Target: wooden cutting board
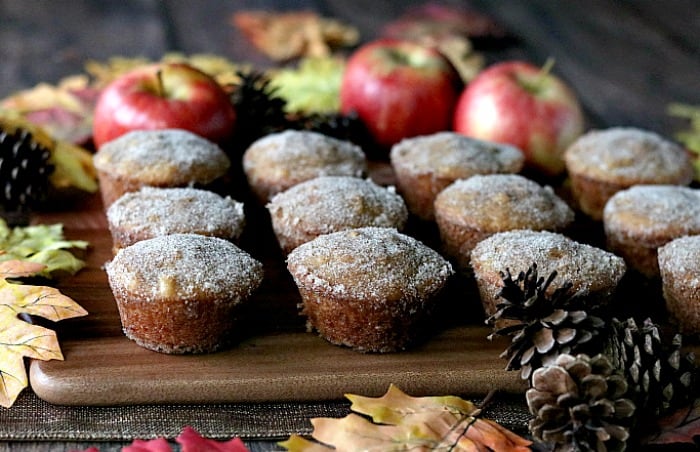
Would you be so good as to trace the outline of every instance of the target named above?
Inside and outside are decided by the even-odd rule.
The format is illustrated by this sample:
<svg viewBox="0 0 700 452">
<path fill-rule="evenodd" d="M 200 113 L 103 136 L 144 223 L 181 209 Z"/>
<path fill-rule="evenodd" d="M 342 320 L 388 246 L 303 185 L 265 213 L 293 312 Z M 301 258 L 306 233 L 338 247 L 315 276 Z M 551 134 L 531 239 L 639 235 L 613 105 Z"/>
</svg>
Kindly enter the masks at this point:
<svg viewBox="0 0 700 452">
<path fill-rule="evenodd" d="M 483 396 L 493 389 L 515 392 L 526 390 L 516 373 L 504 371 L 505 361 L 498 356 L 508 343 L 504 340 L 488 341 L 478 297 L 471 288 L 456 283 L 449 291 L 444 307 L 427 339 L 409 351 L 389 354 L 365 354 L 329 344 L 314 333 L 307 332 L 297 306 L 300 300 L 262 209 L 246 204 L 249 221 L 241 246 L 264 263 L 266 278 L 249 305 L 239 342 L 228 350 L 206 355 L 166 355 L 141 348 L 122 334 L 117 308 L 101 266 L 111 258 L 111 240 L 99 199 L 95 197 L 70 211 L 43 214 L 34 220 L 43 223 L 63 222 L 67 237 L 89 241 L 91 246 L 85 256 L 87 267 L 74 276 L 61 279 L 58 287 L 90 312 L 86 317 L 67 320 L 49 326 L 57 330 L 65 359 L 61 361 L 32 361 L 30 368 L 30 383 L 36 394 L 50 403 L 66 405 L 115 405 L 124 404 L 292 401 L 341 399 L 345 393 L 381 396 L 392 382 L 411 395 L 440 395 L 451 394 Z M 380 179 L 387 176 L 379 172 L 374 173 Z"/>
</svg>

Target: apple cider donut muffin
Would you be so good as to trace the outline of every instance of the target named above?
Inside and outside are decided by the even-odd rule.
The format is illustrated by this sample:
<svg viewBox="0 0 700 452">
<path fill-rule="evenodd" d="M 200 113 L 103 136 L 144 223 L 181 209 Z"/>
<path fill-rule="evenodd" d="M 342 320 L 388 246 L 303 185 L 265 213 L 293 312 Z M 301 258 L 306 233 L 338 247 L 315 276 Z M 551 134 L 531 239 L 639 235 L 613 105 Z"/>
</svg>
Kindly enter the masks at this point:
<svg viewBox="0 0 700 452">
<path fill-rule="evenodd" d="M 449 263 L 436 252 L 418 241 L 391 228 L 368 227 L 337 232 L 320 236 L 296 248 L 288 255 L 287 264 L 302 297 L 302 314 L 307 317 L 307 326 L 318 331 L 321 336 L 333 344 L 347 346 L 362 352 L 391 352 L 405 349 L 420 337 L 439 294 L 453 272 Z"/>
<path fill-rule="evenodd" d="M 572 291 L 587 297 L 591 303 L 606 302 L 614 292 L 626 271 L 626 266 L 623 259 L 607 251 L 585 244 L 577 242 L 561 234 L 548 231 L 516 230 L 497 233 L 478 243 L 471 253 L 471 263 L 483 305 L 487 316 L 495 314 L 499 291 L 504 287 L 501 272 L 509 271 L 514 275 L 526 270 L 534 263 L 538 266 L 538 273 L 546 278 L 553 270 L 558 272 L 557 280 L 562 284 L 568 281 L 572 282 Z M 549 289 L 553 290 L 561 285 L 553 284 Z"/>
<path fill-rule="evenodd" d="M 194 234 L 171 234 L 141 241 L 123 249 L 105 266 L 110 286 L 116 301 L 125 335 L 141 346 L 156 351 L 172 354 L 213 352 L 228 345 L 233 338 L 239 308 L 259 286 L 263 277 L 263 265 L 230 242 L 222 239 Z"/>
<path fill-rule="evenodd" d="M 700 335 L 700 277 L 700 235 L 677 238 L 658 249 L 658 263 L 661 277 L 663 294 L 668 312 L 678 325 L 680 331 L 686 334 L 695 335 Z"/>
<path fill-rule="evenodd" d="M 611 128 L 606 130 L 592 131 L 583 135 L 565 151 L 565 162 L 571 181 L 572 194 L 579 204 L 580 210 L 595 220 L 601 220 L 605 204 L 610 197 L 617 192 L 634 185 L 653 184 L 690 185 L 695 173 L 688 154 L 682 147 L 654 133 L 634 128 Z"/>
<path fill-rule="evenodd" d="M 130 132 L 103 145 L 93 158 L 98 175 L 101 192 L 105 208 L 125 193 L 135 191 L 144 186 L 169 187 L 198 186 L 205 187 L 222 178 L 227 172 L 231 161 L 217 145 L 199 136 L 187 131 L 178 129 L 166 129 L 164 130 L 142 130 Z"/>
<path fill-rule="evenodd" d="M 273 197 L 267 205 L 275 234 L 284 253 L 288 253 L 301 244 L 309 241 L 320 235 L 348 229 L 371 226 L 378 227 L 392 227 L 402 231 L 408 218 L 408 212 L 403 200 L 393 189 L 380 187 L 370 180 L 346 176 L 323 176 L 303 182 Z"/>
<path fill-rule="evenodd" d="M 192 188 L 167 188 L 143 187 L 139 191 L 127 193 L 110 205 L 106 212 L 108 226 L 112 236 L 114 252 L 141 240 L 174 233 L 191 233 L 219 237 L 236 243 L 242 234 L 245 223 L 243 204 L 228 197 L 223 197 L 211 191 Z"/>
<path fill-rule="evenodd" d="M 445 252 L 461 270 L 469 271 L 470 267 L 469 263 L 471 251 L 478 242 L 497 232 L 519 229 L 563 231 L 574 222 L 574 211 L 547 186 L 542 186 L 522 176 L 515 174 L 495 174 L 491 175 L 476 175 L 466 179 L 458 180 L 446 188 L 435 199 L 435 217 L 443 246 Z"/>
<path fill-rule="evenodd" d="M 366 157 L 361 148 L 348 141 L 339 140 L 319 133 L 308 131 L 289 130 L 268 135 L 257 140 L 243 154 L 243 169 L 251 189 L 261 202 L 266 203 L 276 194 L 286 190 L 299 183 L 320 176 L 340 176 L 365 177 L 367 170 Z"/>
<path fill-rule="evenodd" d="M 657 248 L 674 239 L 686 235 L 700 234 L 700 191 L 688 187 L 669 185 L 639 185 L 619 192 L 612 196 L 604 208 L 603 221 L 607 248 L 625 259 L 629 267 L 650 278 L 659 277 Z"/>
<path fill-rule="evenodd" d="M 478 174 L 517 173 L 523 168 L 524 157 L 521 151 L 514 147 L 476 139 L 452 132 L 441 132 L 434 134 L 404 139 L 392 147 L 390 154 L 391 165 L 396 176 L 398 190 L 404 198 L 411 213 L 426 221 L 432 221 L 434 217 L 433 205 L 436 195 L 457 179 L 465 179 Z"/>
</svg>

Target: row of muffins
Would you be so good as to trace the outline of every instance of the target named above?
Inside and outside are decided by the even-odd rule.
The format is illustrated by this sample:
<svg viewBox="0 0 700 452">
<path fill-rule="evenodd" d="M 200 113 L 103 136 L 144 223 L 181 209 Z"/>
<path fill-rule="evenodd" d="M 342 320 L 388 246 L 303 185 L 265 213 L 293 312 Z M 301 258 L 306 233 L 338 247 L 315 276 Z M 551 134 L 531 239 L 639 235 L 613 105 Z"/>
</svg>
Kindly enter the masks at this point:
<svg viewBox="0 0 700 452">
<path fill-rule="evenodd" d="M 406 215 L 397 196 L 390 191 L 358 177 L 366 174 L 366 165 L 360 153 L 349 144 L 303 132 L 285 132 L 267 137 L 251 147 L 244 157 L 244 168 L 250 185 L 261 201 L 267 201 L 276 234 L 285 252 L 290 252 L 306 241 L 313 241 L 315 236 L 332 233 L 337 229 L 361 227 L 368 224 L 381 231 L 386 227 L 401 229 Z M 452 225 L 458 239 L 455 246 L 449 245 L 451 234 L 441 232 L 448 255 L 472 267 L 470 251 L 477 243 L 500 229 L 521 229 L 525 228 L 563 230 L 573 221 L 573 213 L 551 190 L 515 174 L 466 178 L 463 173 L 455 175 L 453 190 L 456 194 L 451 207 L 437 208 L 450 213 L 447 217 L 470 211 L 472 219 L 486 219 L 481 226 Z M 441 152 L 451 159 L 460 158 L 467 163 L 469 175 L 493 172 L 517 172 L 523 166 L 520 152 L 501 145 L 485 143 L 448 133 L 442 133 L 435 136 L 411 139 L 424 142 L 419 145 L 408 140 L 395 148 L 422 149 L 424 158 L 433 154 L 425 151 L 433 142 L 437 153 Z M 449 199 L 447 190 L 426 187 L 426 182 L 412 184 L 399 182 L 400 191 L 414 214 L 418 206 L 425 206 L 427 201 L 414 202 L 411 209 L 411 192 L 418 195 L 415 199 L 427 193 L 434 197 L 433 206 L 439 206 L 437 198 Z M 389 351 L 403 348 L 405 344 L 397 345 L 413 334 L 405 334 L 401 340 L 378 345 L 377 339 L 357 345 L 352 339 L 330 339 L 332 333 L 322 332 L 331 341 L 370 351 Z M 598 256 L 599 260 L 617 262 L 608 273 L 608 291 L 615 287 L 625 266 L 608 253 Z M 481 198 L 481 209 L 459 209 L 460 204 L 469 198 L 470 189 L 472 198 Z M 401 171 L 399 151 L 392 150 L 392 165 L 399 181 L 404 180 L 399 175 Z M 594 280 L 602 276 L 596 274 L 572 275 L 582 281 Z M 444 163 L 439 157 L 435 162 L 452 171 L 460 165 Z M 429 175 L 427 185 L 436 180 L 445 187 L 450 183 Z M 485 189 L 490 184 L 501 189 L 500 194 L 493 196 L 493 189 Z M 311 327 L 320 330 L 321 320 L 310 321 Z M 299 149 L 322 149 L 316 153 L 300 153 Z M 445 152 L 460 143 L 465 150 Z M 534 226 L 522 219 L 533 213 Z M 464 229 L 470 230 L 471 239 L 463 241 Z M 406 165 L 416 166 L 416 158 L 408 158 Z M 500 209 L 502 214 L 489 219 L 489 214 Z M 492 303 L 482 290 L 485 306 Z M 288 258 L 290 272 L 293 267 L 293 255 Z M 305 307 L 305 313 L 310 319 L 315 316 Z M 305 174 L 294 166 L 312 170 Z M 370 212 L 370 220 L 358 218 Z M 487 279 L 482 273 L 475 276 L 482 281 Z M 394 207 L 384 212 L 386 205 L 393 203 Z M 516 212 L 512 209 L 524 206 L 523 212 Z M 306 306 L 318 306 L 318 295 L 315 302 Z M 354 281 L 345 281 L 341 286 L 345 287 Z M 376 201 L 379 192 L 385 199 Z M 322 177 L 338 173 L 344 176 Z M 605 271 L 612 267 L 597 266 Z M 483 225 L 494 224 L 491 230 Z M 303 210 L 313 206 L 311 213 Z M 295 277 L 299 286 L 302 279 Z M 353 196 L 356 191 L 364 194 Z M 340 217 L 338 224 L 331 224 Z"/>
</svg>

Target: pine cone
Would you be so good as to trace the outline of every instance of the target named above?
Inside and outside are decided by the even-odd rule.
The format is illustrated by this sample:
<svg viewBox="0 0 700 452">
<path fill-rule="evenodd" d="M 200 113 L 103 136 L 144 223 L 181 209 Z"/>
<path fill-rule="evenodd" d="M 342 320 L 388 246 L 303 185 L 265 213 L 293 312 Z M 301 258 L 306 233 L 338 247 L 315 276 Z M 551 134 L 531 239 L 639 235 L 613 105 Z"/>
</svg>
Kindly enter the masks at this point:
<svg viewBox="0 0 700 452">
<path fill-rule="evenodd" d="M 240 77 L 240 83 L 235 86 L 231 95 L 231 101 L 237 113 L 236 132 L 236 144 L 241 150 L 245 150 L 252 142 L 265 135 L 283 130 L 290 126 L 285 110 L 286 100 L 276 95 L 276 89 L 270 85 L 270 79 L 263 73 L 255 71 L 247 72 L 240 71 L 236 74 Z"/>
<path fill-rule="evenodd" d="M 635 409 L 634 402 L 623 397 L 627 391 L 627 384 L 623 376 L 615 372 L 610 360 L 605 355 L 597 355 L 592 358 L 582 354 L 575 356 L 563 353 L 550 365 L 538 369 L 533 373 L 532 386 L 526 393 L 526 398 L 530 412 L 536 417 L 528 425 L 534 437 L 547 443 L 552 443 L 554 451 L 605 451 L 624 450 L 629 434 L 629 428 Z"/>
<path fill-rule="evenodd" d="M 498 320 L 511 320 L 510 324 L 493 332 L 489 337 L 512 335 L 510 346 L 501 354 L 501 358 L 508 358 L 507 370 L 521 370 L 522 379 L 529 379 L 534 369 L 550 363 L 561 353 L 585 353 L 599 345 L 594 339 L 598 339 L 606 324 L 602 319 L 587 312 L 584 299 L 576 294 L 571 294 L 572 283 L 568 282 L 552 291 L 550 287 L 557 275 L 556 271 L 552 272 L 547 279 L 538 278 L 537 265 L 533 264 L 526 272 L 521 272 L 514 281 L 508 269 L 502 276 L 504 285 L 498 295 L 503 301 L 498 304 L 496 313 L 487 319 L 487 323 L 494 324 Z"/>
<path fill-rule="evenodd" d="M 371 150 L 376 144 L 372 138 L 369 131 L 357 114 L 353 112 L 348 114 L 335 113 L 313 114 L 297 117 L 292 127 L 298 129 L 314 131 L 335 138 L 352 142 L 366 150 Z"/>
<path fill-rule="evenodd" d="M 19 128 L 11 132 L 0 128 L 0 204 L 5 212 L 26 212 L 35 208 L 46 199 L 50 185 L 49 176 L 55 168 L 49 162 L 51 151 L 32 138 L 32 134 L 26 130 Z"/>
<path fill-rule="evenodd" d="M 640 328 L 634 319 L 630 318 L 623 322 L 614 318 L 611 324 L 612 332 L 606 350 L 616 368 L 623 369 L 635 401 L 641 412 L 656 417 L 674 407 L 678 407 L 689 401 L 695 395 L 694 368 L 694 354 L 682 354 L 682 335 L 675 334 L 670 344 L 663 343 L 659 328 L 650 319 L 646 319 Z"/>
</svg>

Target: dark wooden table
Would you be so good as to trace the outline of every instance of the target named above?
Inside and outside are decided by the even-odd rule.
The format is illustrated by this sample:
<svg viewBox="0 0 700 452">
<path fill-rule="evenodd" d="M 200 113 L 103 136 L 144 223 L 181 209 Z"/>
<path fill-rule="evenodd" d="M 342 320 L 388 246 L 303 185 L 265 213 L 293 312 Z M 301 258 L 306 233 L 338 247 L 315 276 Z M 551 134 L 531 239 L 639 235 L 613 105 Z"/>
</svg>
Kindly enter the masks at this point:
<svg viewBox="0 0 700 452">
<path fill-rule="evenodd" d="M 521 57 L 539 65 L 551 57 L 557 62 L 553 70 L 572 85 L 583 103 L 590 127 L 633 126 L 644 128 L 669 136 L 684 126 L 683 122 L 666 114 L 668 103 L 679 102 L 700 105 L 700 9 L 696 0 L 585 1 L 517 0 L 479 0 L 467 4 L 500 22 L 516 39 L 506 45 L 499 43 L 480 49 L 489 62 Z M 312 9 L 324 15 L 336 17 L 358 27 L 364 41 L 376 37 L 383 24 L 400 14 L 407 6 L 421 1 L 334 0 L 330 1 L 158 0 L 91 1 L 87 0 L 0 0 L 0 98 L 43 81 L 52 83 L 68 75 L 82 72 L 87 59 L 103 60 L 114 55 L 158 59 L 165 51 L 180 51 L 188 54 L 204 52 L 222 55 L 234 61 L 245 61 L 264 67 L 271 62 L 255 51 L 230 23 L 231 13 L 244 9 Z M 64 443 L 0 443 L 0 449 L 64 450 L 84 446 Z M 251 449 L 270 450 L 272 442 L 251 442 Z M 448 0 L 447 4 L 464 5 L 464 1 Z M 105 451 L 119 446 L 100 445 Z"/>
</svg>

